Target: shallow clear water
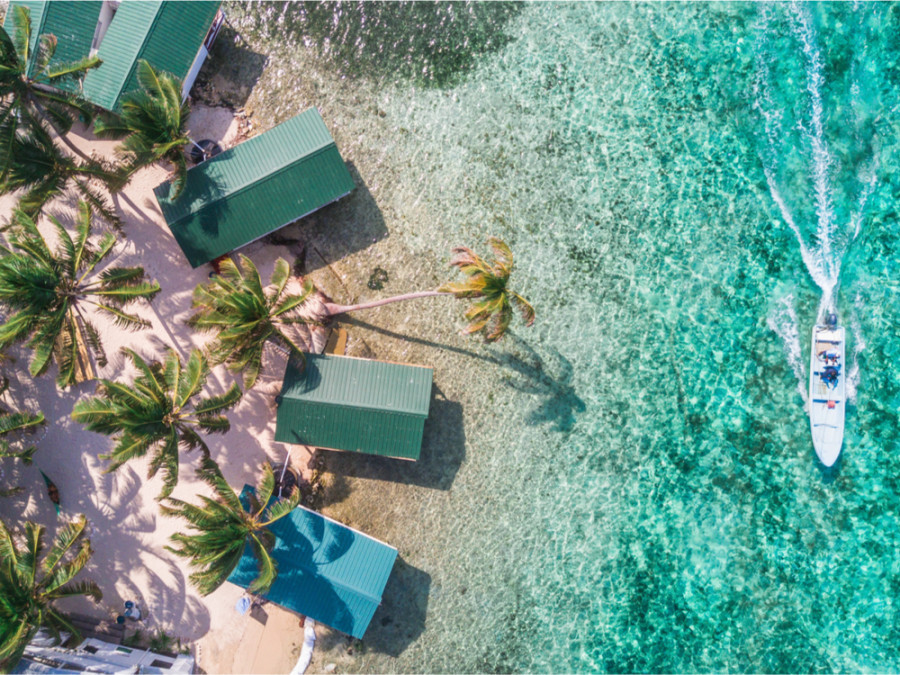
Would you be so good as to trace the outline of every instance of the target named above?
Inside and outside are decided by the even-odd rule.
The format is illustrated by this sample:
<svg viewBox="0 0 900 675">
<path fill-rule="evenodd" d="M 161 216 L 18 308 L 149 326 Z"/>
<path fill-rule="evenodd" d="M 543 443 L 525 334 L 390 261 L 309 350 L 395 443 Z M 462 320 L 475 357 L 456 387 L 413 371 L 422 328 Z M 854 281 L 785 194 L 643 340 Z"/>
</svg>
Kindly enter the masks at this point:
<svg viewBox="0 0 900 675">
<path fill-rule="evenodd" d="M 538 323 L 492 348 L 454 337 L 458 308 L 434 304 L 361 318 L 382 328 L 365 334 L 377 355 L 434 364 L 438 394 L 426 434 L 422 468 L 410 469 L 350 456 L 328 460 L 337 482 L 328 512 L 399 548 L 401 557 L 366 639 L 351 652 L 336 635 L 320 639 L 315 664 L 350 671 L 807 672 L 900 670 L 900 544 L 897 425 L 900 402 L 897 271 L 897 130 L 900 123 L 900 6 L 894 5 L 613 4 L 231 6 L 232 19 L 251 47 L 271 57 L 249 102 L 267 126 L 310 104 L 318 105 L 369 196 L 336 208 L 328 218 L 383 219 L 382 240 L 349 256 L 360 270 L 386 264 L 398 293 L 441 281 L 449 245 L 464 243 L 480 248 L 487 233 L 503 237 L 516 252 L 516 284 L 538 309 Z M 842 461 L 831 471 L 818 466 L 811 445 L 804 398 L 809 331 L 834 284 L 837 309 L 850 331 L 854 380 Z"/>
</svg>

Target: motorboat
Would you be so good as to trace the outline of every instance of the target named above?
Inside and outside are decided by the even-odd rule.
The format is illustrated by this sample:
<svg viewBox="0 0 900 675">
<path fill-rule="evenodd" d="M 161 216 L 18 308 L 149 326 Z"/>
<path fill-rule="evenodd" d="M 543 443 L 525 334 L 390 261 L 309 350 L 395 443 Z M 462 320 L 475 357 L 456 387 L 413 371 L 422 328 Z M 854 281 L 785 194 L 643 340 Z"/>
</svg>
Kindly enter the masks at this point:
<svg viewBox="0 0 900 675">
<path fill-rule="evenodd" d="M 809 396 L 809 414 L 813 443 L 817 456 L 824 466 L 831 467 L 837 460 L 841 451 L 844 431 L 846 398 L 845 329 L 838 325 L 836 313 L 827 312 L 824 325 L 818 324 L 813 328 L 811 358 Z"/>
</svg>

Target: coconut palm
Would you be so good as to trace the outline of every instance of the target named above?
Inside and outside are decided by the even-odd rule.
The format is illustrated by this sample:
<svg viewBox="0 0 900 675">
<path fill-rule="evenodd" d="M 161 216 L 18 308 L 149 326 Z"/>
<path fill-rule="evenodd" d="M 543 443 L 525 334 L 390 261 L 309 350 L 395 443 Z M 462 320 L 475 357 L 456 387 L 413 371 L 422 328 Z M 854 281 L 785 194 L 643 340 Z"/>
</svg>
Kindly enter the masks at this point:
<svg viewBox="0 0 900 675">
<path fill-rule="evenodd" d="M 57 36 L 47 34 L 39 36 L 32 52 L 32 30 L 30 10 L 22 4 L 12 7 L 13 36 L 0 27 L 0 122 L 0 164 L 6 159 L 3 153 L 19 128 L 42 129 L 44 119 L 61 134 L 68 132 L 76 118 L 80 116 L 89 121 L 92 117 L 92 106 L 71 91 L 87 71 L 100 65 L 102 61 L 93 55 L 72 63 L 51 63 L 57 47 Z"/>
<path fill-rule="evenodd" d="M 49 630 L 58 640 L 63 629 L 77 637 L 80 631 L 54 606 L 56 600 L 69 597 L 87 596 L 98 602 L 103 597 L 99 587 L 92 581 L 73 581 L 90 560 L 92 552 L 90 541 L 84 537 L 87 523 L 83 514 L 61 528 L 55 538 L 49 551 L 39 560 L 44 549 L 43 540 L 45 528 L 32 522 L 25 522 L 23 537 L 16 537 L 5 524 L 0 521 L 0 672 L 10 672 L 22 656 L 26 646 L 41 628 Z"/>
<path fill-rule="evenodd" d="M 94 211 L 116 227 L 120 227 L 120 220 L 106 196 L 98 190 L 97 182 L 103 184 L 109 192 L 113 193 L 122 189 L 128 180 L 128 170 L 97 159 L 78 160 L 62 150 L 45 130 L 38 128 L 26 134 L 17 134 L 10 142 L 5 151 L 9 158 L 0 187 L 0 195 L 20 190 L 25 191 L 18 204 L 19 208 L 34 218 L 49 200 L 63 193 L 70 187 L 74 188 L 83 200 L 90 204 Z"/>
<path fill-rule="evenodd" d="M 535 316 L 534 309 L 525 298 L 508 288 L 508 283 L 513 267 L 513 255 L 508 245 L 498 238 L 491 237 L 487 240 L 495 255 L 494 263 L 489 263 L 466 247 L 457 247 L 452 250 L 455 255 L 450 264 L 456 267 L 468 277 L 465 281 L 444 284 L 436 290 L 411 293 L 375 301 L 353 305 L 341 305 L 326 301 L 320 304 L 321 309 L 315 318 L 323 321 L 334 315 L 372 308 L 405 300 L 443 295 L 452 295 L 458 298 L 478 300 L 464 313 L 470 324 L 462 331 L 467 334 L 483 331 L 488 341 L 496 341 L 502 337 L 511 323 L 514 307 L 518 309 L 526 325 L 532 326 Z"/>
<path fill-rule="evenodd" d="M 207 284 L 201 284 L 194 290 L 193 303 L 196 312 L 187 322 L 195 329 L 217 333 L 207 350 L 213 363 L 225 362 L 232 371 L 243 371 L 244 388 L 253 386 L 259 374 L 264 346 L 270 341 L 303 359 L 303 352 L 284 330 L 290 325 L 308 322 L 296 312 L 315 290 L 311 282 L 296 283 L 296 293 L 287 292 L 291 278 L 291 269 L 286 260 L 279 258 L 276 262 L 270 285 L 264 289 L 257 268 L 249 258 L 241 254 L 239 267 L 229 258 L 220 264 L 220 272 Z"/>
<path fill-rule="evenodd" d="M 132 170 L 164 160 L 172 165 L 173 199 L 179 196 L 185 184 L 187 168 L 184 146 L 192 142 L 186 131 L 190 111 L 188 103 L 182 101 L 181 82 L 169 73 L 156 71 L 146 60 L 138 60 L 137 77 L 141 89 L 124 98 L 120 115 L 108 114 L 98 117 L 94 125 L 94 133 L 100 138 L 125 138 L 118 151 L 129 160 Z"/>
<path fill-rule="evenodd" d="M 110 267 L 97 271 L 111 253 L 116 242 L 115 234 L 107 232 L 96 242 L 91 241 L 91 207 L 80 201 L 77 210 L 74 239 L 54 217 L 48 217 L 56 232 L 57 251 L 51 251 L 32 218 L 19 209 L 15 211 L 8 235 L 9 248 L 0 246 L 0 303 L 11 313 L 0 327 L 0 351 L 24 339 L 33 352 L 28 371 L 35 376 L 44 373 L 54 359 L 59 369 L 57 384 L 64 388 L 75 381 L 79 350 L 85 344 L 101 367 L 106 364 L 106 357 L 98 330 L 83 310 L 88 305 L 117 325 L 129 329 L 148 327 L 150 322 L 124 310 L 127 306 L 139 300 L 149 301 L 161 289 L 156 282 L 146 281 L 143 267 Z"/>
<path fill-rule="evenodd" d="M 84 424 L 88 430 L 114 437 L 116 444 L 112 451 L 100 458 L 112 460 L 106 472 L 114 471 L 127 461 L 152 453 L 148 478 L 153 478 L 161 469 L 163 477 L 163 489 L 157 499 L 168 498 L 177 483 L 179 471 L 179 449 L 200 449 L 205 457 L 209 455 L 208 447 L 196 430 L 224 433 L 231 427 L 222 412 L 234 406 L 241 397 L 241 391 L 235 383 L 224 395 L 201 397 L 209 372 L 207 361 L 199 350 L 193 350 L 184 368 L 175 350 L 169 350 L 164 362 L 148 363 L 132 350 L 124 348 L 123 352 L 139 371 L 132 384 L 100 379 L 98 396 L 77 402 L 72 413 L 73 420 Z"/>
<path fill-rule="evenodd" d="M 251 593 L 264 592 L 270 588 L 277 574 L 277 566 L 270 553 L 275 537 L 267 528 L 274 522 L 290 513 L 299 503 L 299 490 L 295 488 L 289 496 L 274 500 L 275 480 L 273 470 L 267 461 L 263 466 L 262 475 L 254 493 L 247 493 L 247 508 L 225 480 L 215 462 L 205 457 L 197 474 L 215 491 L 216 499 L 200 495 L 203 504 L 199 506 L 170 498 L 171 507 L 163 506 L 162 511 L 167 515 L 184 518 L 191 533 L 176 533 L 171 537 L 177 546 L 166 546 L 167 549 L 179 556 L 189 558 L 191 566 L 198 569 L 189 576 L 191 581 L 202 595 L 207 595 L 222 585 L 237 565 L 243 554 L 246 544 L 250 545 L 259 565 L 259 575 L 248 589 Z"/>
</svg>

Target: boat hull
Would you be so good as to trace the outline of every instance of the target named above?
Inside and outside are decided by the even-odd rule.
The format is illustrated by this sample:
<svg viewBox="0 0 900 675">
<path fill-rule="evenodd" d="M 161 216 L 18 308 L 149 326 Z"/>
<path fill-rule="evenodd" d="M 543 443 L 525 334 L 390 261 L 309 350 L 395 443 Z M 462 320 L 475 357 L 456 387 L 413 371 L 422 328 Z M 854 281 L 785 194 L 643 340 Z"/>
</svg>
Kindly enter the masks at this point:
<svg viewBox="0 0 900 675">
<path fill-rule="evenodd" d="M 809 409 L 811 430 L 814 447 L 819 460 L 828 468 L 837 461 L 842 448 L 846 402 L 845 335 L 844 328 L 817 325 L 813 328 L 811 358 L 809 398 Z"/>
</svg>

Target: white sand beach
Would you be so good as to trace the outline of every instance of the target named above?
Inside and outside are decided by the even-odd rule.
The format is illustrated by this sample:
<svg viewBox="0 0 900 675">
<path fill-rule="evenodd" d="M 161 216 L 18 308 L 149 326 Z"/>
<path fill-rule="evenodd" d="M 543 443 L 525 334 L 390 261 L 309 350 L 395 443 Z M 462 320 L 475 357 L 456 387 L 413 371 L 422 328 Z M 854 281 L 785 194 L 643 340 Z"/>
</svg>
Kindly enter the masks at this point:
<svg viewBox="0 0 900 675">
<path fill-rule="evenodd" d="M 16 378 L 5 398 L 20 408 L 42 409 L 49 423 L 38 432 L 38 448 L 33 465 L 6 471 L 9 482 L 26 488 L 20 495 L 3 501 L 0 508 L 12 521 L 34 520 L 47 526 L 51 534 L 59 523 L 38 470 L 43 470 L 59 487 L 63 518 L 86 514 L 94 553 L 85 575 L 97 581 L 104 594 L 98 605 L 82 598 L 60 604 L 64 609 L 99 618 L 115 619 L 128 599 L 142 607 L 143 621 L 128 628 L 140 628 L 146 634 L 161 630 L 192 644 L 199 666 L 206 672 L 288 672 L 296 660 L 303 635 L 296 615 L 268 603 L 261 614 L 239 616 L 234 605 L 245 591 L 228 583 L 204 599 L 190 586 L 188 563 L 163 549 L 172 534 L 185 526 L 181 521 L 160 515 L 156 499 L 162 479 L 146 480 L 147 461 L 133 461 L 111 474 L 104 473 L 106 462 L 97 458 L 112 447 L 110 438 L 87 431 L 69 417 L 75 401 L 94 394 L 94 381 L 59 390 L 54 382 L 55 366 L 43 377 L 31 378 L 27 375 L 28 350 L 21 346 L 14 350 Z M 150 306 L 138 302 L 133 310 L 152 323 L 152 328 L 130 333 L 100 318 L 97 322 L 110 361 L 96 372 L 100 378 L 130 378 L 133 372 L 119 350 L 126 346 L 148 359 L 158 359 L 171 347 L 184 358 L 207 339 L 186 327 L 193 288 L 209 279 L 210 266 L 191 269 L 165 223 L 151 189 L 167 179 L 166 169 L 155 166 L 141 170 L 113 200 L 123 220 L 124 233 L 113 257 L 118 266 L 142 265 L 150 278 L 158 281 L 163 289 Z M 274 442 L 276 400 L 287 361 L 276 349 L 267 349 L 263 371 L 257 384 L 228 415 L 232 428 L 227 434 L 206 436 L 206 441 L 230 485 L 254 484 L 263 461 L 281 462 L 290 448 L 291 466 L 309 478 L 311 454 L 307 448 Z M 191 116 L 192 138 L 211 138 L 228 148 L 238 137 L 238 123 L 230 109 L 196 107 Z M 191 501 L 196 493 L 211 494 L 208 488 L 194 477 L 192 466 L 199 456 L 183 453 L 175 497 Z M 284 247 L 255 242 L 241 251 L 252 257 L 266 280 L 278 256 L 293 257 Z M 83 153 L 111 155 L 115 142 L 98 140 L 82 127 L 68 136 Z M 73 222 L 75 198 L 53 200 L 47 211 L 68 227 Z M 236 378 L 222 366 L 214 368 L 207 385 L 211 393 L 223 393 Z M 10 214 L 16 200 L 8 195 L 0 201 L 0 213 Z M 53 231 L 43 217 L 38 224 L 52 246 Z M 318 271 L 320 277 L 331 273 L 327 266 Z M 94 232 L 103 231 L 98 221 Z"/>
</svg>

